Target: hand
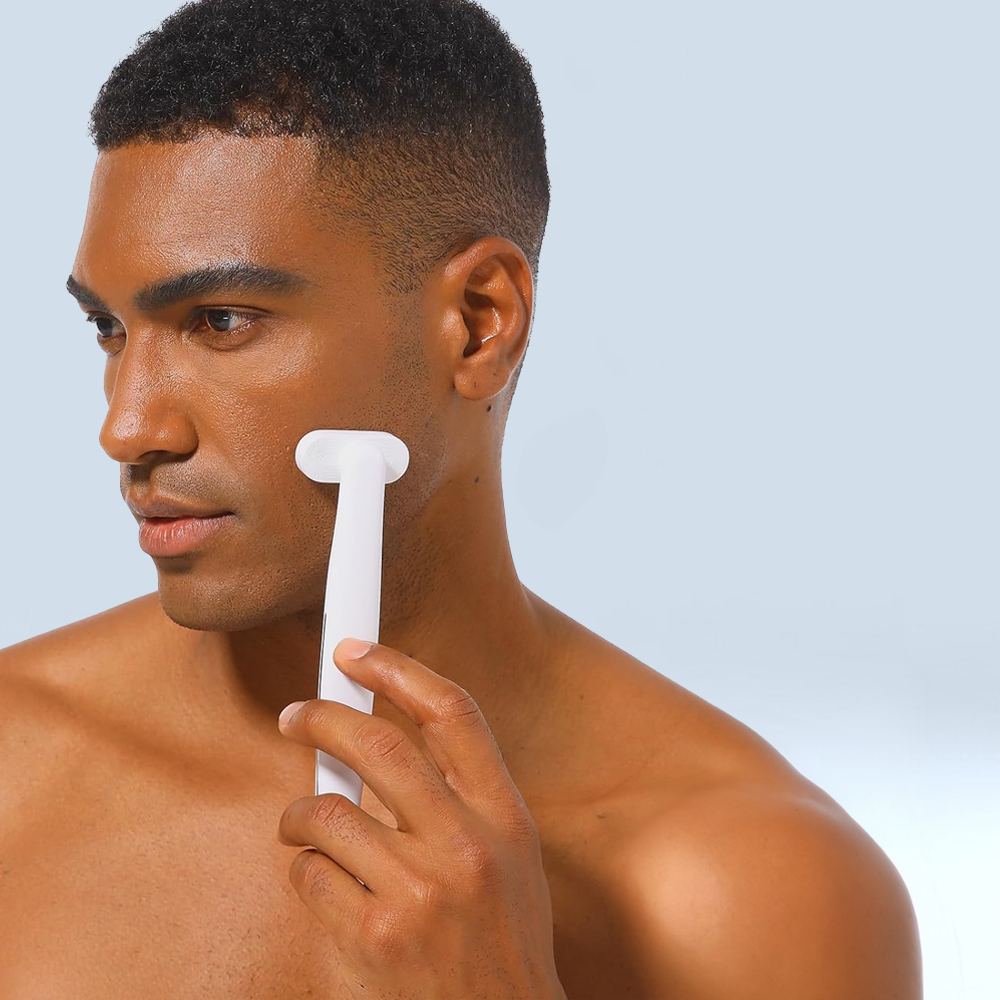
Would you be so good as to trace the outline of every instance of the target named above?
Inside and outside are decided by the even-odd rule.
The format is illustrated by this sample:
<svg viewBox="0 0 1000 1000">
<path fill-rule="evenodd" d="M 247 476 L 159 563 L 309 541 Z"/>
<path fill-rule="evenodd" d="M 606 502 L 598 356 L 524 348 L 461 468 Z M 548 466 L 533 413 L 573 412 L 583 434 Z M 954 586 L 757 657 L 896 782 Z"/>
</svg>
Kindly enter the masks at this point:
<svg viewBox="0 0 1000 1000">
<path fill-rule="evenodd" d="M 551 894 L 543 871 L 537 827 L 507 769 L 494 738 L 476 702 L 463 688 L 396 650 L 374 643 L 356 659 L 347 658 L 364 642 L 343 639 L 334 652 L 334 663 L 348 676 L 391 702 L 418 725 L 429 752 L 424 752 L 397 725 L 337 702 L 315 699 L 302 703 L 279 728 L 289 738 L 332 754 L 357 772 L 397 820 L 395 831 L 339 794 L 306 796 L 291 803 L 280 818 L 278 840 L 288 846 L 309 846 L 292 861 L 289 878 L 300 897 L 331 934 L 346 987 L 353 997 L 378 1000 L 567 1000 L 555 970 Z"/>
</svg>

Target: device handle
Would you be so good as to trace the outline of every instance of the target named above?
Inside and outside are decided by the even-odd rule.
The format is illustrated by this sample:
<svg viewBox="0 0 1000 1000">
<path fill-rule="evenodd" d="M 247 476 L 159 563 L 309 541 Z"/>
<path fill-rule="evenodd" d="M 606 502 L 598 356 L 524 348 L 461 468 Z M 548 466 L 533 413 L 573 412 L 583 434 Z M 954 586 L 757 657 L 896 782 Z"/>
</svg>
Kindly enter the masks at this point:
<svg viewBox="0 0 1000 1000">
<path fill-rule="evenodd" d="M 318 698 L 340 702 L 367 713 L 372 712 L 374 693 L 347 676 L 333 663 L 333 651 L 341 639 L 349 636 L 378 643 L 380 611 L 385 480 L 385 458 L 378 448 L 360 439 L 344 447 L 336 515 L 327 576 L 320 653 Z M 359 806 L 363 780 L 353 769 L 324 751 L 317 749 L 315 794 L 340 793 Z"/>
</svg>

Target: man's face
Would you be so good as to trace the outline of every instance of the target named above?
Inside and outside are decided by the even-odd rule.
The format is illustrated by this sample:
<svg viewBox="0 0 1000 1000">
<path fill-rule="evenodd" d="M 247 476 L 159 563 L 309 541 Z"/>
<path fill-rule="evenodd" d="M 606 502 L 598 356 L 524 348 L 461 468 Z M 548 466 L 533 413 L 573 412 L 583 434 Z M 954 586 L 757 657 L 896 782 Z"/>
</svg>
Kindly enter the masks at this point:
<svg viewBox="0 0 1000 1000">
<path fill-rule="evenodd" d="M 173 620 L 192 628 L 236 630 L 321 606 L 338 486 L 311 482 L 294 464 L 294 450 L 301 435 L 315 428 L 383 429 L 400 436 L 412 451 L 406 491 L 387 486 L 385 532 L 387 559 L 399 526 L 413 523 L 442 473 L 443 450 L 432 396 L 448 391 L 443 379 L 433 388 L 422 339 L 419 303 L 388 299 L 380 284 L 381 272 L 361 235 L 316 214 L 313 147 L 299 138 L 252 139 L 208 133 L 192 143 L 135 144 L 98 156 L 85 224 L 71 276 L 108 309 L 86 305 L 100 350 L 107 352 L 104 386 L 109 408 L 100 436 L 102 447 L 121 467 L 121 493 L 140 502 L 162 494 L 204 509 L 233 511 L 225 526 L 183 555 L 155 557 L 161 602 Z M 274 268 L 300 276 L 291 288 L 184 287 L 176 294 L 135 294 L 184 274 L 240 262 Z"/>
</svg>

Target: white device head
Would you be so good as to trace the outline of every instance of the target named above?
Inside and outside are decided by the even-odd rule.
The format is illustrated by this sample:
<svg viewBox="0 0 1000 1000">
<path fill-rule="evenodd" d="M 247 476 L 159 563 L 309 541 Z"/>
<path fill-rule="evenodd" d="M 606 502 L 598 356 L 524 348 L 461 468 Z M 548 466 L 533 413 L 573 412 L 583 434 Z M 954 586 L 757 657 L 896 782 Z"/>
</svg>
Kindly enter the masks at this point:
<svg viewBox="0 0 1000 1000">
<path fill-rule="evenodd" d="M 342 481 L 346 455 L 360 446 L 367 448 L 373 447 L 381 453 L 385 464 L 385 483 L 392 483 L 399 479 L 407 469 L 409 461 L 409 451 L 404 442 L 389 432 L 374 430 L 332 429 L 317 429 L 306 433 L 298 442 L 295 452 L 295 461 L 300 470 L 311 479 L 318 482 L 333 483 Z"/>
</svg>

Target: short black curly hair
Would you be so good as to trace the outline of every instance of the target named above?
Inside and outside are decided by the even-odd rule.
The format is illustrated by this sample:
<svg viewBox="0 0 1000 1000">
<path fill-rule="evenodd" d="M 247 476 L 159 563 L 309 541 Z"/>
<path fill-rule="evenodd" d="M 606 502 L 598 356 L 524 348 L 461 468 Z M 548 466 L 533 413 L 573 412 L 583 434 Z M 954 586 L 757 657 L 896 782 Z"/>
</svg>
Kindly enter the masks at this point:
<svg viewBox="0 0 1000 1000">
<path fill-rule="evenodd" d="M 89 133 L 100 152 L 132 142 L 184 142 L 208 128 L 241 135 L 300 135 L 315 139 L 321 163 L 334 168 L 324 197 L 364 225 L 389 275 L 388 286 L 401 293 L 415 291 L 436 263 L 484 235 L 501 234 L 521 247 L 535 275 L 550 202 L 542 112 L 529 62 L 492 15 L 470 0 L 198 0 L 183 5 L 156 29 L 141 35 L 133 51 L 114 67 L 92 107 Z"/>
</svg>

